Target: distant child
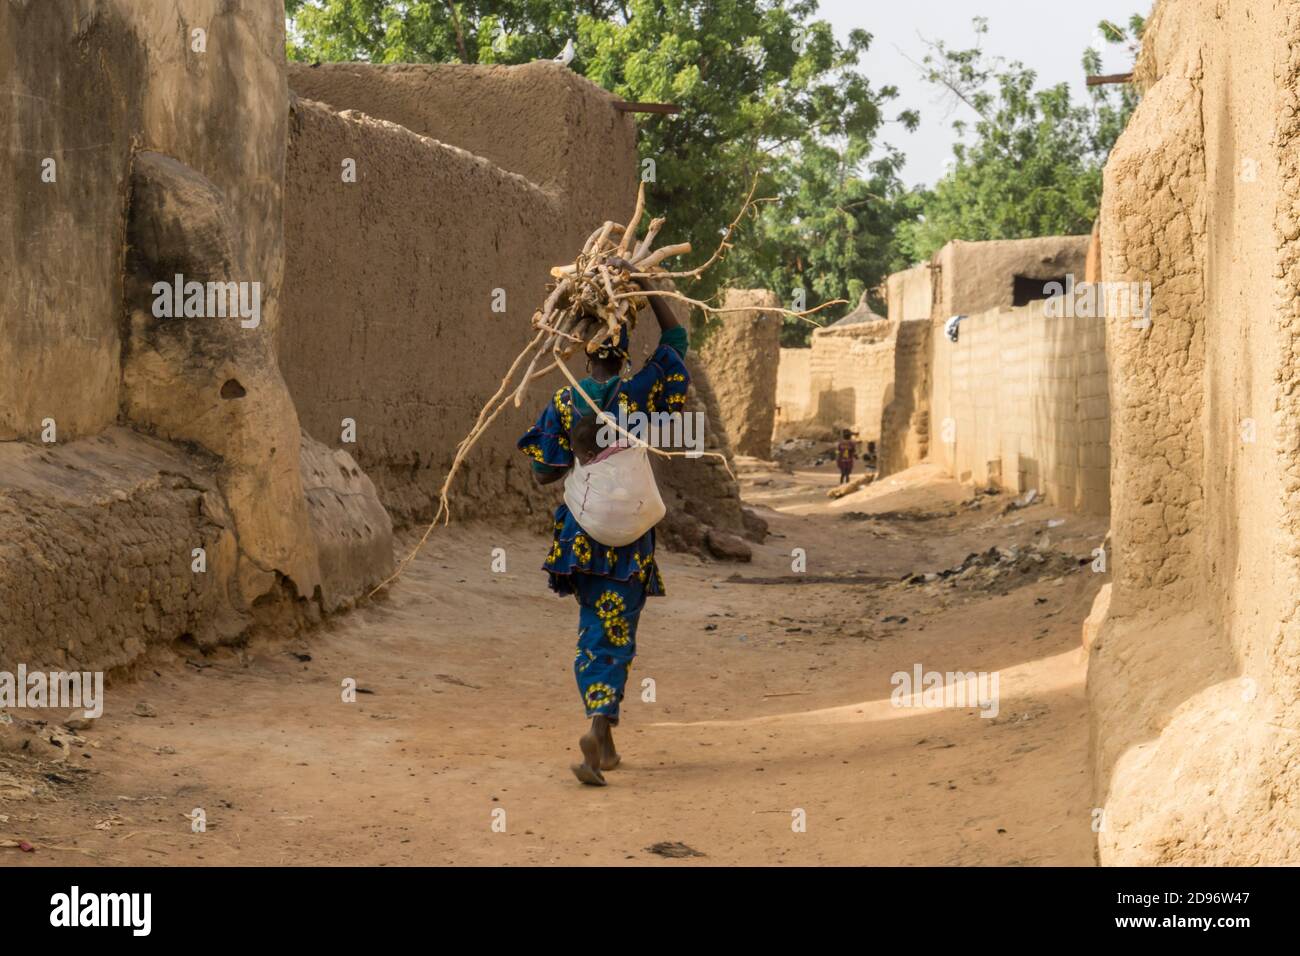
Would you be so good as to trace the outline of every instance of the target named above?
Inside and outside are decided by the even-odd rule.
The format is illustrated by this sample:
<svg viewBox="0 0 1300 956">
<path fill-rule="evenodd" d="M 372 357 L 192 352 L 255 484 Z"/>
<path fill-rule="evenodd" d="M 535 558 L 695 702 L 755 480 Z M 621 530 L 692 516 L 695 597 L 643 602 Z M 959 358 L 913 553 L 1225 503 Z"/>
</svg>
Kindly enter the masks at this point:
<svg viewBox="0 0 1300 956">
<path fill-rule="evenodd" d="M 852 440 L 852 432 L 845 428 L 842 432 L 842 439 L 838 444 L 836 450 L 836 459 L 840 472 L 840 484 L 844 484 L 849 482 L 857 452 L 857 443 Z"/>
</svg>

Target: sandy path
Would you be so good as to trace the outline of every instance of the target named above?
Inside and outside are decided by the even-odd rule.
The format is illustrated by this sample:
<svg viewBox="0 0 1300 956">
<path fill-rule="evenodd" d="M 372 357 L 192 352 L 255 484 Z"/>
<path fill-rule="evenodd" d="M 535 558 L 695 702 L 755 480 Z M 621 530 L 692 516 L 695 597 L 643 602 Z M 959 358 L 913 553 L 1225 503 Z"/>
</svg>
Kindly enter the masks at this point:
<svg viewBox="0 0 1300 956">
<path fill-rule="evenodd" d="M 747 567 L 661 554 L 670 596 L 650 602 L 618 742 L 626 761 L 605 790 L 579 787 L 567 769 L 583 724 L 570 671 L 577 609 L 546 591 L 538 566 L 546 543 L 532 534 L 452 528 L 415 564 L 390 600 L 343 617 L 293 645 L 262 644 L 203 662 L 164 661 L 142 680 L 110 687 L 106 715 L 84 735 L 96 745 L 70 759 L 95 769 L 83 783 L 24 800 L 0 801 L 0 834 L 38 843 L 36 854 L 1 849 L 4 863 L 359 864 L 691 863 L 650 854 L 652 843 L 683 842 L 712 864 L 1091 864 L 1080 625 L 1100 581 L 1086 570 L 1049 581 L 970 595 L 869 580 L 949 567 L 970 552 L 1030 538 L 1055 514 L 1041 505 L 998 519 L 995 506 L 931 522 L 845 520 L 842 511 L 942 510 L 966 495 L 924 469 L 907 481 L 866 490 L 833 507 L 824 496 L 825 474 L 751 473 L 746 496 L 766 509 L 774 534 Z M 1000 672 L 999 718 L 982 719 L 974 708 L 903 709 L 890 706 L 890 675 L 921 663 L 926 670 Z M 1071 534 L 1073 551 L 1086 555 L 1102 529 L 1071 517 L 1054 535 Z M 790 572 L 790 551 L 799 546 L 808 552 L 808 584 Z M 349 677 L 370 693 L 342 703 L 340 682 Z M 193 835 L 185 813 L 203 808 L 208 832 Z M 508 572 L 490 571 L 493 547 L 506 549 Z M 644 678 L 655 680 L 655 702 L 639 697 Z M 139 700 L 154 706 L 154 719 L 131 714 Z M 806 833 L 791 828 L 795 810 L 805 811 Z M 778 583 L 730 582 L 734 574 Z"/>
</svg>

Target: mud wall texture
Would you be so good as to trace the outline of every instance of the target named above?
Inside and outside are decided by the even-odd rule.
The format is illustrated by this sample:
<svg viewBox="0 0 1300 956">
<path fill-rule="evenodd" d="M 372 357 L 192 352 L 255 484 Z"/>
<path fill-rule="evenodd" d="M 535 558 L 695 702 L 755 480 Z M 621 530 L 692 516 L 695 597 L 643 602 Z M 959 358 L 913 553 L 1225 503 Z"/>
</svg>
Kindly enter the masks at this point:
<svg viewBox="0 0 1300 956">
<path fill-rule="evenodd" d="M 152 644 L 186 640 L 207 647 L 236 638 L 246 629 L 248 609 L 230 587 L 238 557 L 234 526 L 214 476 L 215 461 L 205 461 L 169 443 L 147 438 L 129 429 L 113 427 L 95 436 L 47 448 L 26 442 L 0 442 L 0 648 L 7 671 L 18 662 L 99 670 L 129 665 Z M 205 571 L 193 571 L 194 548 L 206 551 Z"/>
<path fill-rule="evenodd" d="M 1072 275 L 1077 283 L 1084 281 L 1090 236 L 1060 236 L 1025 239 L 972 242 L 954 240 L 935 253 L 931 263 L 933 297 L 931 315 L 938 327 L 952 315 L 970 315 L 994 309 L 1007 309 L 1016 306 L 1016 277 L 1044 281 Z"/>
<path fill-rule="evenodd" d="M 923 263 L 909 269 L 891 274 L 885 281 L 885 297 L 887 305 L 887 318 L 896 323 L 930 318 L 932 309 L 932 290 L 933 278 L 930 263 Z"/>
<path fill-rule="evenodd" d="M 512 68 L 325 66 L 293 69 L 294 84 L 332 98 L 340 107 L 293 97 L 286 168 L 286 276 L 277 356 L 308 433 L 331 449 L 346 449 L 372 479 L 398 527 L 429 519 L 457 446 L 529 337 L 529 319 L 544 295 L 551 267 L 570 260 L 597 222 L 627 219 L 635 203 L 637 179 L 630 118 L 612 109 L 610 95 L 551 63 Z M 464 462 L 451 493 L 455 519 L 543 519 L 559 500 L 559 487 L 537 488 L 514 442 L 564 380 L 556 374 L 533 386 L 522 407 L 505 410 Z M 709 526 L 736 532 L 744 529 L 737 485 L 714 458 L 692 461 L 676 459 L 659 473 L 668 506 L 684 517 L 664 529 L 669 543 L 686 540 L 673 527 L 687 524 L 699 551 Z M 706 413 L 708 447 L 729 450 L 720 411 L 703 367 L 690 356 L 695 383 L 686 410 Z M 648 308 L 640 314 L 630 349 L 634 368 L 658 343 L 658 328 Z M 449 139 L 460 136 L 484 156 L 409 128 L 406 122 Z M 389 113 L 376 116 L 342 106 L 357 103 Z M 448 97 L 438 79 L 445 69 L 455 96 Z M 347 160 L 354 161 L 355 181 L 345 181 Z"/>
<path fill-rule="evenodd" d="M 1150 20 L 1137 70 L 1145 96 L 1107 164 L 1100 232 L 1103 280 L 1151 282 L 1151 324 L 1107 323 L 1112 400 L 1112 591 L 1108 613 L 1091 646 L 1088 678 L 1097 805 L 1106 811 L 1097 846 L 1102 863 L 1254 864 L 1300 863 L 1300 735 L 1300 613 L 1300 558 L 1294 500 L 1300 477 L 1297 343 L 1300 339 L 1300 161 L 1300 8 L 1258 0 L 1213 6 L 1185 0 L 1161 0 Z"/>
<path fill-rule="evenodd" d="M 930 364 L 932 344 L 932 327 L 928 317 L 924 320 L 908 321 L 898 324 L 895 335 L 893 381 L 881 418 L 881 438 L 878 448 L 878 467 L 880 476 L 892 474 L 921 463 L 927 456 L 930 448 L 929 394 L 930 390 Z"/>
<path fill-rule="evenodd" d="M 1041 302 L 1021 308 L 991 311 L 969 316 L 961 323 L 958 343 L 939 335 L 933 343 L 932 413 L 936 429 L 930 455 L 958 479 L 1018 492 L 1036 489 L 1062 508 L 1105 515 L 1109 496 L 1109 411 L 1104 318 L 1048 317 Z"/>
<path fill-rule="evenodd" d="M 930 328 L 901 331 L 895 342 L 893 388 L 885 406 L 880 453 L 881 474 L 890 474 L 916 464 L 925 457 L 940 454 L 938 425 L 947 414 L 940 415 L 933 409 L 938 372 L 931 366 L 945 359 L 943 326 L 950 317 L 1028 306 L 1027 289 L 1070 276 L 1076 284 L 1084 281 L 1090 236 L 971 242 L 954 240 L 935 253 L 930 262 L 890 276 L 885 283 L 891 318 L 894 322 L 917 321 L 927 315 Z"/>
<path fill-rule="evenodd" d="M 316 66 L 290 64 L 289 85 L 299 96 L 327 104 L 337 110 L 356 110 L 482 157 L 501 169 L 518 174 L 558 200 L 566 211 L 556 224 L 555 244 L 564 253 L 557 262 L 571 260 L 570 246 L 579 231 L 578 244 L 605 218 L 624 221 L 633 208 L 638 171 L 633 115 L 612 109 L 613 96 L 558 63 L 538 61 L 521 66 L 320 64 Z"/>
<path fill-rule="evenodd" d="M 862 441 L 877 441 L 880 436 L 882 411 L 893 384 L 895 325 L 887 320 L 875 317 L 849 325 L 836 324 L 813 333 L 810 361 L 810 400 L 813 406 L 812 419 L 817 426 L 836 432 L 844 428 L 852 429 Z"/>
<path fill-rule="evenodd" d="M 742 309 L 746 311 L 722 313 L 701 351 L 701 358 L 717 398 L 733 453 L 766 459 L 770 457 L 775 411 L 782 317 L 779 313 L 762 311 L 762 307 L 781 307 L 780 297 L 768 290 L 727 290 L 722 307 L 726 309 Z"/>
<path fill-rule="evenodd" d="M 561 260 L 557 204 L 533 183 L 464 151 L 418 135 L 404 127 L 353 112 L 338 113 L 321 104 L 297 98 L 291 110 L 287 167 L 285 319 L 280 330 L 278 358 L 307 432 L 329 447 L 348 449 L 378 487 L 383 502 L 400 526 L 426 518 L 458 445 L 530 336 L 529 320 L 552 265 Z M 488 516 L 503 507 L 518 515 L 529 500 L 542 501 L 513 442 L 531 424 L 544 397 L 560 385 L 547 379 L 519 409 L 508 408 L 463 466 L 456 488 L 457 517 Z M 356 161 L 356 182 L 343 181 L 343 160 Z M 494 296 L 504 300 L 505 312 L 493 312 Z M 343 434 L 349 419 L 355 434 Z"/>
<path fill-rule="evenodd" d="M 814 331 L 809 349 L 781 349 L 778 371 L 780 413 L 776 430 L 776 438 L 799 437 L 830 439 L 846 428 L 856 431 L 861 439 L 874 441 L 880 438 L 882 411 L 892 395 L 895 324 L 871 312 L 864 296 L 855 309 L 836 323 Z"/>
<path fill-rule="evenodd" d="M 923 461 L 929 449 L 928 409 L 930 384 L 929 367 L 934 274 L 928 262 L 891 275 L 885 281 L 888 317 L 896 326 L 893 356 L 894 365 L 891 384 L 884 397 L 878 449 L 878 469 L 881 476 L 901 471 Z"/>
<path fill-rule="evenodd" d="M 22 533 L 0 556 L 0 590 L 25 596 L 7 603 L 0 650 L 19 649 L 32 662 L 72 653 L 84 667 L 119 666 L 151 644 L 188 636 L 203 644 L 193 616 L 207 606 L 220 639 L 248 628 L 268 605 L 287 602 L 294 618 L 309 618 L 352 598 L 338 583 L 381 575 L 391 561 L 383 553 L 390 529 L 378 523 L 336 550 L 336 560 L 361 562 L 325 580 L 318 557 L 318 526 L 304 485 L 299 422 L 273 356 L 283 257 L 280 217 L 285 139 L 284 20 L 279 4 L 239 5 L 207 0 L 161 5 L 135 0 L 75 0 L 66 4 L 0 4 L 0 70 L 10 79 L 2 178 L 15 187 L 3 207 L 0 301 L 0 447 L 14 467 L 0 470 L 0 506 L 9 516 L 28 514 Z M 243 285 L 248 315 L 218 315 L 200 292 L 196 311 L 172 317 L 159 312 L 156 285 L 179 276 L 186 282 Z M 350 529 L 363 531 L 367 514 L 359 496 L 344 504 Z M 204 579 L 191 570 L 192 549 L 216 544 Z M 115 430 L 114 450 L 101 447 L 106 430 Z"/>
<path fill-rule="evenodd" d="M 781 348 L 779 354 L 776 391 L 776 408 L 774 418 L 774 438 L 786 438 L 797 426 L 811 415 L 810 391 L 810 370 L 811 348 Z"/>
</svg>

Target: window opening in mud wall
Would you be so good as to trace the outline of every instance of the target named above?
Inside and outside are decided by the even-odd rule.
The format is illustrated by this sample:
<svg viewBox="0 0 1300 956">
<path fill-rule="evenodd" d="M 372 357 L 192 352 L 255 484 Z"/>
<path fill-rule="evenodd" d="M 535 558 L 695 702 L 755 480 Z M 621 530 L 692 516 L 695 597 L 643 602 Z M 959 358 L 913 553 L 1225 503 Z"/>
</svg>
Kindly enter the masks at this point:
<svg viewBox="0 0 1300 956">
<path fill-rule="evenodd" d="M 1012 303 L 1013 307 L 1025 306 L 1034 301 L 1047 299 L 1053 294 L 1058 294 L 1066 285 L 1066 277 L 1035 278 L 1016 274 L 1013 279 L 1013 296 Z"/>
</svg>

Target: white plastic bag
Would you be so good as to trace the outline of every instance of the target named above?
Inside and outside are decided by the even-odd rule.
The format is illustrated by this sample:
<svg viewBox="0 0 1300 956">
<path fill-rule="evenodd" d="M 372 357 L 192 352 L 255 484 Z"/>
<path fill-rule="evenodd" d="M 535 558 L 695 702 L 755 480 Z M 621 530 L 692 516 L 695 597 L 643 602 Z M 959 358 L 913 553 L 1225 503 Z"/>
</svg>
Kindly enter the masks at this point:
<svg viewBox="0 0 1300 956">
<path fill-rule="evenodd" d="M 617 547 L 635 542 L 665 516 L 666 509 L 657 487 L 645 446 L 617 448 L 610 454 L 585 466 L 576 461 L 565 480 L 565 503 L 588 537 L 599 544 Z"/>
</svg>

